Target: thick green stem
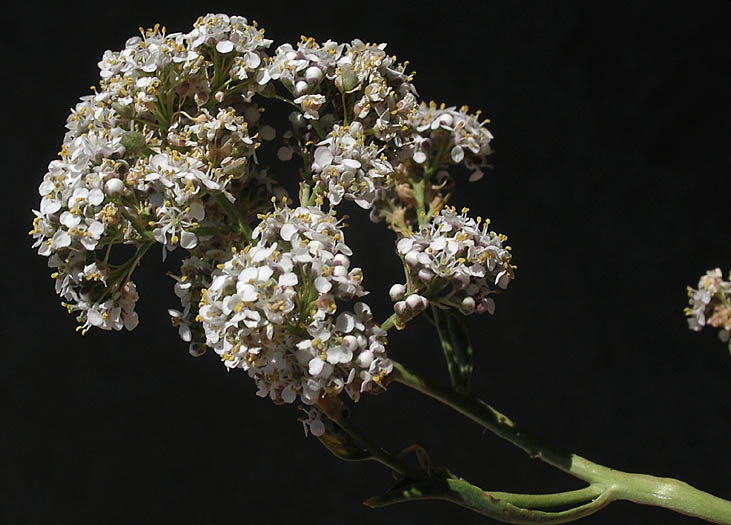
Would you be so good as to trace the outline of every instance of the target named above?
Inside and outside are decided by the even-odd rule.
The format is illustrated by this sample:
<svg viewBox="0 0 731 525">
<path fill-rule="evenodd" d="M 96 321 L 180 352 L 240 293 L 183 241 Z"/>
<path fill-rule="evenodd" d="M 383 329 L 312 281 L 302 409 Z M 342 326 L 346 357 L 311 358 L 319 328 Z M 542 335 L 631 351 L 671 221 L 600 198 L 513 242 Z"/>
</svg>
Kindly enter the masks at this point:
<svg viewBox="0 0 731 525">
<path fill-rule="evenodd" d="M 537 458 L 557 468 L 604 490 L 609 500 L 625 500 L 648 505 L 658 506 L 715 523 L 731 525 L 731 502 L 699 490 L 679 480 L 624 472 L 599 465 L 575 454 L 559 449 L 530 433 L 501 413 L 470 393 L 460 393 L 422 378 L 394 361 L 394 380 L 429 396 L 456 410 L 497 435 L 524 450 L 533 458 Z"/>
</svg>

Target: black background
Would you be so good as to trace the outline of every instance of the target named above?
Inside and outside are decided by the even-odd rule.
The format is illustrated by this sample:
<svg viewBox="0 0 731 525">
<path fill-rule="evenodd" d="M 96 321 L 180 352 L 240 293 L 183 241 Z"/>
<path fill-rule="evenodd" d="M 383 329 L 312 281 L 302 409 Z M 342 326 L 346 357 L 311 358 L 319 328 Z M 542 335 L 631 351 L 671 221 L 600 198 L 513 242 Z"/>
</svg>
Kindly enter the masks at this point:
<svg viewBox="0 0 731 525">
<path fill-rule="evenodd" d="M 157 2 L 74 4 L 51 11 L 29 2 L 4 13 L 3 48 L 3 348 L 2 385 L 10 406 L 2 426 L 9 486 L 1 501 L 4 523 L 246 523 L 255 518 L 262 523 L 486 523 L 486 519 L 443 502 L 412 503 L 373 512 L 359 503 L 391 485 L 390 475 L 376 463 L 342 463 L 302 432 L 295 409 L 260 400 L 245 373 L 227 372 L 212 353 L 193 360 L 170 326 L 165 310 L 177 304 L 157 250 L 150 251 L 139 274 L 141 325 L 132 333 L 74 333 L 74 322 L 57 303 L 45 259 L 34 254 L 26 234 L 39 201 L 37 187 L 60 146 L 67 110 L 98 80 L 96 64 L 105 49 L 119 50 L 139 26 L 166 25 L 169 31 L 188 31 L 199 14 L 222 11 L 258 20 L 277 45 L 309 34 L 319 39 L 389 42 L 389 51 L 411 61 L 421 98 L 484 109 L 495 138 L 494 168 L 481 183 L 464 184 L 453 203 L 492 218 L 495 229 L 509 235 L 518 272 L 507 293 L 499 297 L 495 316 L 470 317 L 476 348 L 475 393 L 542 435 L 595 461 L 621 469 L 676 477 L 726 498 L 731 498 L 731 356 L 713 332 L 690 333 L 684 320 L 685 288 L 708 268 L 730 266 L 729 210 L 731 206 L 729 2 L 690 2 L 674 9 L 663 3 L 596 3 L 438 2 L 209 3 L 195 7 Z M 578 488 L 581 483 L 536 461 L 432 401 L 394 384 L 384 395 L 364 398 L 355 411 L 356 422 L 394 451 L 417 442 L 427 448 L 433 461 L 487 489 L 545 492 Z M 349 240 L 372 292 L 369 301 L 380 318 L 389 315 L 388 286 L 401 277 L 390 234 L 353 209 Z M 390 336 L 390 355 L 425 374 L 446 381 L 441 355 L 427 322 L 417 322 L 408 331 Z M 692 523 L 696 520 L 662 510 L 619 502 L 583 521 L 588 524 Z M 292 184 L 294 173 L 281 166 L 278 175 Z"/>
</svg>

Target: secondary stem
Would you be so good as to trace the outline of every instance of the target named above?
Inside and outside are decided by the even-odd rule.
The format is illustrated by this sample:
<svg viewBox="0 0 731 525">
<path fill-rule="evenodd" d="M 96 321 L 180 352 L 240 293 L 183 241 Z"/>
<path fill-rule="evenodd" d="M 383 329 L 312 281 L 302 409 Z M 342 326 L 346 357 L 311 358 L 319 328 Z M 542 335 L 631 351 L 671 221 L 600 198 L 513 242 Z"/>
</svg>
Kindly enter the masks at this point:
<svg viewBox="0 0 731 525">
<path fill-rule="evenodd" d="M 658 506 L 691 516 L 702 518 L 715 523 L 731 525 L 731 502 L 722 499 L 697 489 L 681 481 L 641 474 L 627 473 L 602 466 L 575 454 L 564 451 L 531 434 L 503 414 L 470 393 L 460 393 L 422 378 L 394 360 L 394 380 L 429 396 L 456 410 L 502 438 L 524 450 L 533 458 L 540 459 L 563 471 L 603 489 L 614 500 L 625 500 L 637 503 Z"/>
</svg>

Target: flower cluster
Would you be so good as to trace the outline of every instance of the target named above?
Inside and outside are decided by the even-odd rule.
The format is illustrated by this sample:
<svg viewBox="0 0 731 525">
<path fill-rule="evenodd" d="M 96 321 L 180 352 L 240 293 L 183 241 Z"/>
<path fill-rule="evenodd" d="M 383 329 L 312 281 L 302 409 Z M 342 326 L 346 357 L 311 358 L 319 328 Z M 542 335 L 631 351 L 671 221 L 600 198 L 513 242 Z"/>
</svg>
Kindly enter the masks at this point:
<svg viewBox="0 0 731 525">
<path fill-rule="evenodd" d="M 200 316 L 208 345 L 218 353 L 228 368 L 243 368 L 256 382 L 261 396 L 268 396 L 276 402 L 292 403 L 298 396 L 304 404 L 313 404 L 324 394 L 336 394 L 344 390 L 356 401 L 362 392 L 376 388 L 393 367 L 385 355 L 385 332 L 374 322 L 369 307 L 361 302 L 355 303 L 354 312 L 338 312 L 337 301 L 346 301 L 366 294 L 362 286 L 362 271 L 358 268 L 350 268 L 350 250 L 344 242 L 343 233 L 335 217 L 315 207 L 283 208 L 263 216 L 253 235 L 258 242 L 239 251 L 217 271 L 213 272 L 211 285 L 202 293 Z"/>
<path fill-rule="evenodd" d="M 432 163 L 439 165 L 450 161 L 455 164 L 463 164 L 472 171 L 469 181 L 479 180 L 483 175 L 482 167 L 489 166 L 485 158 L 492 153 L 490 145 L 493 136 L 484 126 L 487 120 L 482 123 L 478 121 L 479 113 L 467 114 L 468 108 L 464 106 L 458 110 L 454 107 L 446 107 L 433 102 L 429 104 L 421 103 L 414 119 L 414 127 L 418 134 L 414 142 L 413 155 L 414 162 L 428 165 Z"/>
<path fill-rule="evenodd" d="M 489 296 L 505 288 L 514 277 L 514 267 L 511 263 L 510 247 L 502 245 L 508 238 L 487 229 L 490 221 L 475 220 L 468 217 L 466 208 L 459 215 L 454 208 L 445 207 L 438 216 L 412 236 L 399 239 L 397 249 L 408 269 L 409 283 L 392 288 L 392 299 L 398 299 L 407 291 L 416 292 L 442 304 L 457 307 L 465 314 L 494 312 L 494 300 Z M 411 310 L 423 310 L 421 301 L 412 300 Z"/>
<path fill-rule="evenodd" d="M 689 306 L 684 309 L 688 319 L 689 329 L 699 331 L 707 325 L 720 329 L 719 338 L 725 342 L 730 341 L 731 327 L 731 271 L 728 280 L 724 280 L 720 268 L 716 268 L 705 273 L 699 280 L 697 290 L 688 286 Z M 728 347 L 731 351 L 731 341 Z"/>
<path fill-rule="evenodd" d="M 320 119 L 320 110 L 331 97 L 346 115 L 345 120 L 359 120 L 366 129 L 372 129 L 375 135 L 382 140 L 390 140 L 402 131 L 417 109 L 416 91 L 411 82 L 413 75 L 405 74 L 405 65 L 396 62 L 396 58 L 385 53 L 385 44 L 377 45 L 367 44 L 357 39 L 348 44 L 339 44 L 328 40 L 321 45 L 312 38 L 303 37 L 295 49 L 290 43 L 278 47 L 268 69 L 270 77 L 281 82 L 295 98 L 294 103 L 299 105 L 307 119 Z M 351 101 L 348 108 L 345 104 L 346 100 Z"/>
<path fill-rule="evenodd" d="M 138 323 L 133 305 L 138 293 L 129 278 L 144 253 L 154 241 L 163 245 L 163 254 L 180 246 L 190 251 L 200 245 L 202 232 L 213 229 L 240 237 L 245 228 L 237 216 L 262 207 L 272 193 L 271 180 L 256 167 L 256 150 L 269 131 L 259 123 L 260 111 L 249 99 L 263 88 L 259 82 L 266 49 L 271 42 L 263 38 L 263 31 L 248 25 L 245 18 L 222 15 L 201 16 L 191 32 L 169 34 L 158 26 L 128 40 L 122 52 L 107 51 L 100 62 L 100 89 L 82 98 L 69 114 L 59 160 L 52 161 L 39 189 L 42 198 L 31 233 L 40 254 L 48 257 L 58 291 L 70 313 L 75 311 L 82 330 L 95 326 L 104 329 L 132 328 Z M 119 244 L 131 245 L 136 251 L 126 263 L 113 265 L 112 248 Z M 256 195 L 253 203 L 235 199 L 243 183 L 267 188 Z M 240 81 L 232 88 L 229 79 Z"/>
<path fill-rule="evenodd" d="M 340 203 L 343 197 L 352 200 L 362 208 L 369 209 L 379 197 L 379 193 L 390 183 L 393 168 L 382 153 L 382 149 L 373 142 L 367 142 L 363 133 L 363 125 L 359 122 L 355 122 L 347 126 L 335 126 L 326 139 L 320 143 L 314 153 L 314 161 L 312 165 L 313 180 L 322 188 L 331 204 L 336 205 Z"/>
<path fill-rule="evenodd" d="M 324 431 L 317 400 L 345 391 L 356 402 L 364 392 L 380 392 L 394 366 L 385 352 L 386 335 L 365 303 L 361 269 L 351 267 L 350 251 L 334 209 L 344 200 L 351 200 L 404 236 L 397 248 L 408 266 L 408 282 L 390 290 L 401 323 L 425 310 L 431 302 L 468 313 L 494 310 L 493 295 L 514 276 L 504 238 L 451 209 L 443 209 L 454 183 L 441 168 L 451 163 L 468 166 L 476 179 L 490 151 L 491 134 L 466 110 L 420 104 L 407 66 L 385 52 L 385 44 L 318 42 L 311 38 L 277 47 L 272 56 L 263 30 L 241 17 L 210 13 L 198 19 L 188 33 L 169 33 L 158 25 L 128 40 L 122 50 L 105 52 L 99 64 L 100 83 L 71 110 L 59 158 L 51 162 L 39 190 L 41 198 L 31 233 L 39 253 L 47 258 L 63 306 L 76 315 L 82 332 L 94 327 L 109 330 L 133 329 L 139 321 L 134 309 L 139 295 L 131 277 L 148 249 L 159 243 L 164 258 L 178 247 L 186 251 L 173 288 L 181 306 L 168 310 L 173 324 L 194 357 L 212 347 L 228 368 L 242 368 L 255 380 L 259 394 L 281 404 L 299 400 L 308 406 L 304 427 L 317 436 Z M 277 157 L 285 163 L 296 155 L 302 159 L 299 208 L 287 208 L 287 194 L 260 159 L 268 152 L 263 143 L 277 139 Z M 280 134 L 263 119 L 264 110 L 282 100 L 294 108 L 289 118 L 290 127 Z M 326 198 L 331 211 L 322 211 Z"/>
</svg>

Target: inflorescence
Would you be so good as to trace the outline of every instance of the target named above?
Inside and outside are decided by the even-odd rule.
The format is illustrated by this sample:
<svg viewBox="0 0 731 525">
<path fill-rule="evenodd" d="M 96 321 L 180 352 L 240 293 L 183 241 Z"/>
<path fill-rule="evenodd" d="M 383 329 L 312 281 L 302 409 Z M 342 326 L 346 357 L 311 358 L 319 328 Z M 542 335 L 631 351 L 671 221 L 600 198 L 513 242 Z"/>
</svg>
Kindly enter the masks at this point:
<svg viewBox="0 0 731 525">
<path fill-rule="evenodd" d="M 386 44 L 320 42 L 308 38 L 270 50 L 272 43 L 258 26 L 241 17 L 209 14 L 198 19 L 188 33 L 170 33 L 157 25 L 128 40 L 121 52 L 106 51 L 99 63 L 100 83 L 71 110 L 58 159 L 51 162 L 39 189 L 41 200 L 31 231 L 38 253 L 46 257 L 62 304 L 76 317 L 82 334 L 93 327 L 109 330 L 133 329 L 139 322 L 134 308 L 139 296 L 131 276 L 149 249 L 159 243 L 163 257 L 181 247 L 186 253 L 173 285 L 182 305 L 168 313 L 193 356 L 212 348 L 229 369 L 241 368 L 255 381 L 259 394 L 279 403 L 303 402 L 307 407 L 306 429 L 320 435 L 324 428 L 316 404 L 324 396 L 346 392 L 352 399 L 384 389 L 393 367 L 386 354 L 386 333 L 362 300 L 366 293 L 362 269 L 352 266 L 337 206 L 346 199 L 369 211 L 372 221 L 383 221 L 398 235 L 396 251 L 403 259 L 407 283 L 391 287 L 398 329 L 430 305 L 469 314 L 495 311 L 494 296 L 515 277 L 505 236 L 488 230 L 488 223 L 446 206 L 461 168 L 467 168 L 469 181 L 481 179 L 493 138 L 476 112 L 420 101 L 407 63 L 385 53 Z M 299 206 L 290 207 L 285 187 L 292 179 L 281 174 L 292 160 L 299 160 Z M 280 133 L 266 120 L 268 107 L 284 103 L 290 107 L 287 128 Z M 262 144 L 276 143 L 277 168 L 265 163 Z"/>
</svg>

